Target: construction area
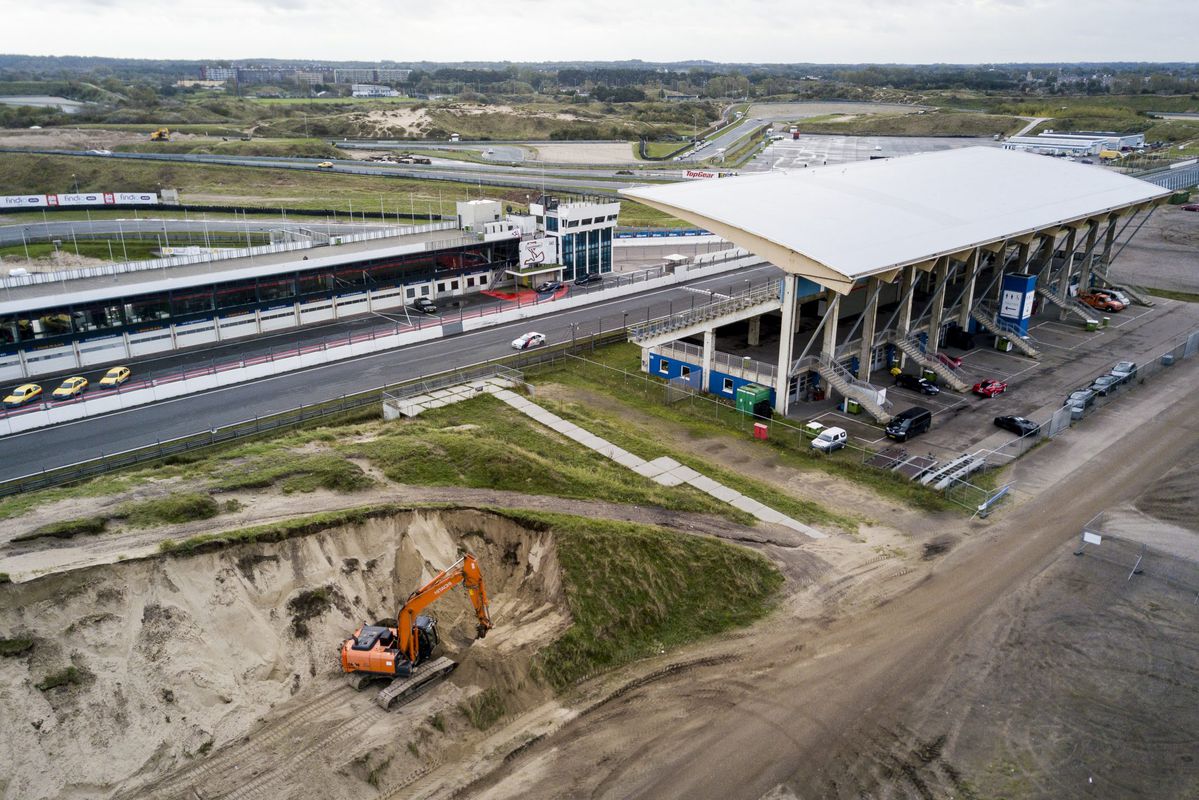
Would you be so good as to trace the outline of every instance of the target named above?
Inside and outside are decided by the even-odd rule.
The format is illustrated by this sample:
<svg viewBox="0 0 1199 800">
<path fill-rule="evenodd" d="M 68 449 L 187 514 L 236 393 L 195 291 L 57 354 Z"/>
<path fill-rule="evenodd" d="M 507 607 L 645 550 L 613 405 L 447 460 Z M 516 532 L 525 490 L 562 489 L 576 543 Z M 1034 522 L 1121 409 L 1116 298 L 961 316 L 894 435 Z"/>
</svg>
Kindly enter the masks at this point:
<svg viewBox="0 0 1199 800">
<path fill-rule="evenodd" d="M 588 349 L 580 344 L 406 384 L 369 409 L 0 500 L 0 755 L 0 797 L 7 798 L 749 798 L 1173 798 L 1199 795 L 1196 649 L 1199 645 L 1199 305 L 1152 295 L 1157 244 L 1193 230 L 1155 187 L 1100 173 L 1098 190 L 1068 164 L 1047 163 L 1060 193 L 1022 204 L 1003 188 L 1005 167 L 1035 157 L 997 151 L 924 157 L 945 180 L 961 180 L 963 165 L 990 171 L 1010 214 L 993 214 L 995 197 L 963 211 L 947 199 L 895 199 L 922 157 L 860 166 L 885 176 L 869 195 L 835 175 L 767 176 L 630 190 L 639 199 L 707 227 L 783 274 L 629 328 L 629 342 Z M 809 189 L 829 214 L 864 201 L 897 209 L 859 243 L 786 224 L 752 229 Z M 1072 299 L 1100 285 L 1137 294 L 1129 308 L 1105 315 Z M 809 423 L 849 431 L 844 449 L 819 454 L 810 445 Z M 1075 389 L 1125 358 L 1136 364 L 1090 397 L 1069 401 Z M 931 410 L 929 430 L 885 430 L 911 404 Z M 1021 436 L 991 424 L 997 414 L 1032 418 L 1039 430 Z M 954 497 L 951 476 L 961 470 L 991 506 Z M 763 193 L 756 215 L 732 220 L 732 210 Z M 1005 385 L 986 398 L 973 385 L 989 378 Z M 1122 244 L 1140 258 L 1118 272 Z"/>
</svg>

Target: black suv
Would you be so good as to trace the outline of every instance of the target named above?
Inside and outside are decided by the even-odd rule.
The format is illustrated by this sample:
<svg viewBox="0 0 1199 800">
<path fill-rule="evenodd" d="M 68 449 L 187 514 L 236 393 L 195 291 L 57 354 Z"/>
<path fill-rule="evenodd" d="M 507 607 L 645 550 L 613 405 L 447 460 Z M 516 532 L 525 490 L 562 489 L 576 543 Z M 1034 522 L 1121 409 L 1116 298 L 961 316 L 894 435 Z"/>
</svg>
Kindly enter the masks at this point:
<svg viewBox="0 0 1199 800">
<path fill-rule="evenodd" d="M 411 307 L 416 311 L 424 314 L 431 315 L 436 314 L 437 308 L 435 304 L 426 297 L 419 297 L 414 300 Z"/>
<path fill-rule="evenodd" d="M 562 288 L 562 284 L 557 281 L 545 281 L 536 287 L 536 291 L 539 293 L 550 293 L 555 292 L 561 288 Z"/>
<path fill-rule="evenodd" d="M 583 286 L 602 283 L 603 279 L 602 275 L 599 273 L 584 273 L 576 278 L 574 282 L 576 286 Z"/>
<path fill-rule="evenodd" d="M 899 373 L 895 379 L 895 384 L 900 387 L 916 391 L 928 395 L 936 395 L 940 393 L 940 388 L 925 378 L 905 373 Z"/>
</svg>

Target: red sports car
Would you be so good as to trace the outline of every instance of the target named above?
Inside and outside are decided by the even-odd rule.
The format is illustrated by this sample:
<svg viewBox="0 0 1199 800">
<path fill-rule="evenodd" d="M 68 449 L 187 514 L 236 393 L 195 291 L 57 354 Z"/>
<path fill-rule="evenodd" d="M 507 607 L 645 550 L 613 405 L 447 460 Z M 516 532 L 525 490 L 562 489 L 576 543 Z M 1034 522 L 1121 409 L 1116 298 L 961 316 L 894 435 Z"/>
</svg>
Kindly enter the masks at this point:
<svg viewBox="0 0 1199 800">
<path fill-rule="evenodd" d="M 973 392 L 978 395 L 984 397 L 993 397 L 1006 391 L 1007 387 L 1007 383 L 993 379 L 987 379 L 973 385 Z"/>
</svg>

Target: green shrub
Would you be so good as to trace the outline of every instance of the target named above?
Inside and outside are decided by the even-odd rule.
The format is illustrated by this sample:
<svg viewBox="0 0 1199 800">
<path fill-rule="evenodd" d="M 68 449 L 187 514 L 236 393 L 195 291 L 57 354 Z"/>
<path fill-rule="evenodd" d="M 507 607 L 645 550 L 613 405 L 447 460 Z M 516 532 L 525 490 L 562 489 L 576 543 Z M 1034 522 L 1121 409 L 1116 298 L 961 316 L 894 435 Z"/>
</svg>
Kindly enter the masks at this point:
<svg viewBox="0 0 1199 800">
<path fill-rule="evenodd" d="M 61 521 L 41 526 L 30 532 L 14 538 L 12 541 L 16 542 L 27 541 L 44 537 L 50 537 L 62 539 L 68 539 L 78 535 L 94 535 L 104 532 L 107 526 L 108 519 L 104 517 L 88 517 Z"/>
<path fill-rule="evenodd" d="M 82 684 L 86 676 L 84 672 L 73 666 L 70 666 L 56 673 L 51 674 L 46 677 L 40 682 L 36 684 L 36 688 L 44 692 L 57 687 Z"/>
<path fill-rule="evenodd" d="M 17 637 L 13 638 L 0 638 L 0 657 L 14 657 L 22 655 L 32 650 L 34 646 L 34 642 L 31 638 L 23 637 Z"/>
<path fill-rule="evenodd" d="M 506 705 L 503 697 L 499 691 L 493 688 L 489 688 L 477 694 L 459 706 L 460 711 L 464 714 L 474 727 L 481 731 L 487 730 L 506 714 Z"/>
<path fill-rule="evenodd" d="M 220 508 L 217 502 L 209 495 L 200 493 L 178 493 L 150 500 L 126 503 L 119 507 L 115 516 L 126 520 L 131 526 L 146 527 L 161 524 L 175 524 L 212 518 L 218 515 Z"/>
</svg>

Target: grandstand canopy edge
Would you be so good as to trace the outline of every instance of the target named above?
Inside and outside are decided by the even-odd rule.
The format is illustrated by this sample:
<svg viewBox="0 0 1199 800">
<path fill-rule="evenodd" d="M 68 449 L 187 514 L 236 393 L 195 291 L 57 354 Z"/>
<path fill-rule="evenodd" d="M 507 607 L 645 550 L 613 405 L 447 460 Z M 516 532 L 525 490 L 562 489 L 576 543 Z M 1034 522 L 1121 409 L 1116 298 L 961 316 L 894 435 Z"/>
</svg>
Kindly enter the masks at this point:
<svg viewBox="0 0 1199 800">
<path fill-rule="evenodd" d="M 890 281 L 905 267 L 931 269 L 941 257 L 963 259 L 977 248 L 994 251 L 1010 243 L 1026 243 L 1035 238 L 1138 211 L 1164 201 L 1169 190 L 1106 169 L 1023 152 L 978 146 L 886 159 L 741 176 L 621 189 L 624 196 L 705 228 L 783 269 L 845 295 L 861 279 L 873 276 Z"/>
</svg>

